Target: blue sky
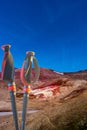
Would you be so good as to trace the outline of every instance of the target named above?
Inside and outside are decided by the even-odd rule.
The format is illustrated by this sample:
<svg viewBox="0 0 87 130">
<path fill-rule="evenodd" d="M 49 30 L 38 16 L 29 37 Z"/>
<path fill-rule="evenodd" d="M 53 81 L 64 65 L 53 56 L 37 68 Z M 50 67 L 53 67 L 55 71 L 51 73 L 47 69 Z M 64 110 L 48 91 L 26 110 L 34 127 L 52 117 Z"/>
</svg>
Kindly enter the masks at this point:
<svg viewBox="0 0 87 130">
<path fill-rule="evenodd" d="M 68 71 L 68 72 L 72 71 L 76 71 L 80 70 L 87 69 L 87 0 L 4 0 L 0 1 L 0 46 L 4 44 L 9 43 L 12 45 L 11 50 L 12 53 L 14 58 L 15 67 L 21 67 L 25 56 L 26 51 L 35 51 L 40 67 L 45 68 L 50 68 L 61 72 Z M 2 64 L 3 52 L 0 48 L 0 58 Z"/>
</svg>

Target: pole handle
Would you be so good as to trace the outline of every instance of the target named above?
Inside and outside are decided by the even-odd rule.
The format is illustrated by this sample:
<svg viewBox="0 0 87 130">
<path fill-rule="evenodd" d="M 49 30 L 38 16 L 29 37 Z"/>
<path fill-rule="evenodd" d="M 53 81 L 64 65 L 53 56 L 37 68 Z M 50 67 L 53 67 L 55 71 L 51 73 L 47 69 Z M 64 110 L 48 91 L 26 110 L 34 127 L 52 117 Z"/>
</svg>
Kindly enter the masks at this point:
<svg viewBox="0 0 87 130">
<path fill-rule="evenodd" d="M 40 74 L 40 70 L 37 59 L 36 59 L 34 55 L 36 54 L 33 52 L 28 52 L 25 54 L 27 54 L 25 58 L 24 63 L 23 63 L 20 75 L 21 80 L 24 85 L 27 86 L 31 84 L 36 82 L 38 79 Z M 33 63 L 34 65 L 35 76 L 32 80 L 32 73 Z"/>
</svg>

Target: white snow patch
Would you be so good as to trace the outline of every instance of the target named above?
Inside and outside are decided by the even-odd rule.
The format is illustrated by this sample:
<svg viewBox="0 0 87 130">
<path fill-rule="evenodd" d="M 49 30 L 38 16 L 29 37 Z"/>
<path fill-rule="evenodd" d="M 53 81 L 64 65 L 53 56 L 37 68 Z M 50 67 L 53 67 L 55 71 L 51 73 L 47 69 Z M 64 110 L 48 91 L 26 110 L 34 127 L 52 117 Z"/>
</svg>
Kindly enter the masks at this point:
<svg viewBox="0 0 87 130">
<path fill-rule="evenodd" d="M 61 75 L 64 75 L 64 73 L 55 71 L 54 72 Z"/>
</svg>

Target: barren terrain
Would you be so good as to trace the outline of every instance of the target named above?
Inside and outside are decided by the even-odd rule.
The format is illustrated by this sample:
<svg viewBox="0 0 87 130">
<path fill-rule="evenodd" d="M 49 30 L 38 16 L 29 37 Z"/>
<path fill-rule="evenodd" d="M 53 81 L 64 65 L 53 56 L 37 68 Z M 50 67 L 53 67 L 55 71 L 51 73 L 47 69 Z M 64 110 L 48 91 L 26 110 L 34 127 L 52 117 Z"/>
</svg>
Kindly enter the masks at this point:
<svg viewBox="0 0 87 130">
<path fill-rule="evenodd" d="M 63 74 L 52 71 L 54 70 L 45 69 L 41 69 L 40 73 L 40 77 L 38 82 L 36 84 L 32 85 L 32 89 L 40 88 L 40 89 L 44 88 L 48 86 L 58 86 L 59 89 L 58 90 L 54 95 L 45 97 L 40 97 L 30 94 L 28 105 L 28 110 L 39 110 L 38 112 L 34 113 L 27 114 L 26 125 L 26 130 L 87 130 L 87 71 L 83 71 L 72 73 L 65 73 Z M 0 112 L 5 112 L 12 111 L 11 106 L 11 104 L 8 90 L 7 89 L 7 82 L 2 82 L 4 81 L 0 80 Z M 17 88 L 17 97 L 16 95 L 17 111 L 22 110 L 23 98 L 23 93 L 22 91 L 23 85 L 20 80 L 20 69 L 16 69 L 15 72 L 15 80 Z M 5 116 L 0 116 L 0 130 L 7 130 L 12 129 L 10 130 L 15 130 L 14 123 L 12 115 L 7 115 Z M 21 114 L 18 114 L 19 124 L 20 129 L 21 127 Z"/>
</svg>

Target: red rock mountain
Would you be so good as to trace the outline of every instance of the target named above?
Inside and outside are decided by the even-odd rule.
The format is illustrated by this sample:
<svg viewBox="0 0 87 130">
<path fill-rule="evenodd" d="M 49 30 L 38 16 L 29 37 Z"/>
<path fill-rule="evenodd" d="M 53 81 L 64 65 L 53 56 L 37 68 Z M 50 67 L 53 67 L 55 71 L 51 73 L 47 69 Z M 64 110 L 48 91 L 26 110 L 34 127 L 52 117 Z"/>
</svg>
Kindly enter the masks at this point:
<svg viewBox="0 0 87 130">
<path fill-rule="evenodd" d="M 51 89 L 52 91 L 56 90 L 54 91 L 59 92 L 59 86 L 64 89 L 62 90 L 64 93 L 65 89 L 63 86 L 71 86 L 69 85 L 74 86 L 71 84 L 75 84 L 73 83 L 73 79 L 75 83 L 75 80 L 85 80 L 86 82 L 87 78 L 87 70 L 77 72 L 69 73 L 60 73 L 53 70 L 44 68 L 40 68 L 40 76 L 38 81 L 34 84 L 32 84 L 32 90 L 37 89 L 41 89 L 42 92 L 45 87 L 48 93 L 48 89 L 50 88 L 49 92 Z M 21 69 L 15 69 L 15 80 L 17 88 L 17 92 L 19 92 L 23 90 L 23 86 L 25 86 L 21 83 L 20 78 L 20 73 Z M 0 80 L 0 87 L 5 88 L 7 88 L 7 82 L 6 82 L 1 79 Z M 34 73 L 34 70 L 32 70 L 32 73 Z M 0 72 L 0 76 L 1 78 L 1 74 Z"/>
<path fill-rule="evenodd" d="M 63 77 L 63 73 L 60 73 L 53 70 L 44 68 L 40 68 L 40 76 L 38 81 L 34 84 L 33 85 L 35 88 L 41 86 L 45 87 L 44 86 L 44 85 L 47 86 L 44 84 L 49 83 L 47 84 L 51 83 L 52 85 L 52 81 L 53 83 L 55 79 L 61 79 L 59 78 Z M 21 69 L 15 69 L 15 83 L 16 81 L 17 88 L 21 88 L 23 85 L 20 80 L 20 73 Z M 6 84 L 3 80 L 2 82 L 1 76 L 1 72 L 0 74 L 0 85 L 2 83 Z M 32 70 L 32 73 L 34 73 L 34 70 Z"/>
<path fill-rule="evenodd" d="M 40 68 L 40 75 L 39 79 L 36 83 L 36 84 L 32 86 L 37 87 L 42 87 L 40 86 L 44 87 L 48 85 L 50 85 L 54 84 L 58 81 L 60 81 L 59 85 L 60 83 L 61 85 L 61 80 L 66 78 L 71 79 L 76 79 L 87 80 L 87 70 L 75 72 L 67 73 L 63 73 L 57 72 L 51 69 L 44 68 Z M 19 88 L 23 86 L 23 85 L 20 80 L 20 73 L 21 69 L 15 69 L 15 79 L 17 86 L 18 88 L 19 86 Z M 2 81 L 1 76 L 1 72 L 0 74 L 0 85 L 1 83 L 5 83 L 6 82 Z M 33 72 L 35 70 L 32 70 L 32 74 Z"/>
</svg>

